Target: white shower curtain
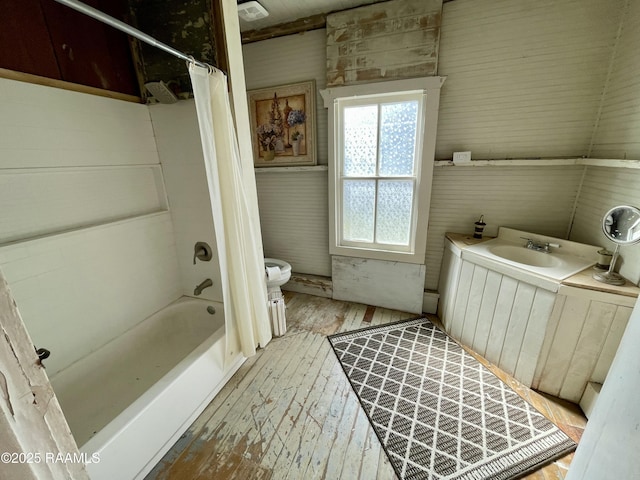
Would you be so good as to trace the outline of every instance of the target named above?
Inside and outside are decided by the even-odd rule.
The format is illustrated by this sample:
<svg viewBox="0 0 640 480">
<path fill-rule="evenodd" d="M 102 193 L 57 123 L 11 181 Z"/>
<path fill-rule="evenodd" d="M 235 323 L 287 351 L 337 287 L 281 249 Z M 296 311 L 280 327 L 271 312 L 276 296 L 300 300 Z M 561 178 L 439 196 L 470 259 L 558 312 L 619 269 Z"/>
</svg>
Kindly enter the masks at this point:
<svg viewBox="0 0 640 480">
<path fill-rule="evenodd" d="M 227 358 L 235 354 L 233 345 L 236 338 L 245 357 L 254 355 L 258 346 L 264 347 L 272 337 L 267 308 L 267 296 L 264 265 L 260 237 L 255 226 L 259 224 L 257 202 L 249 202 L 248 188 L 255 188 L 255 183 L 247 182 L 240 157 L 227 89 L 227 80 L 224 74 L 217 70 L 210 71 L 191 63 L 189 68 L 194 94 L 210 194 L 222 282 L 227 341 Z"/>
</svg>

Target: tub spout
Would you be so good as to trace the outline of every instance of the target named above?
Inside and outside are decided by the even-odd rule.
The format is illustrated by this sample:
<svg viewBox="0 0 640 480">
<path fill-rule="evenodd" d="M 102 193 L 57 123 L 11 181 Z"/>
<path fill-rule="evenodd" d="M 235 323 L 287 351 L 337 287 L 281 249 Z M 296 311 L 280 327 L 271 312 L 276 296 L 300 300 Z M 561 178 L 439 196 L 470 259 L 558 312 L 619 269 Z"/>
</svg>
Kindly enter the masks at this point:
<svg viewBox="0 0 640 480">
<path fill-rule="evenodd" d="M 195 287 L 194 292 L 194 296 L 199 296 L 205 288 L 212 287 L 213 283 L 211 279 L 207 278 L 202 283 Z"/>
</svg>

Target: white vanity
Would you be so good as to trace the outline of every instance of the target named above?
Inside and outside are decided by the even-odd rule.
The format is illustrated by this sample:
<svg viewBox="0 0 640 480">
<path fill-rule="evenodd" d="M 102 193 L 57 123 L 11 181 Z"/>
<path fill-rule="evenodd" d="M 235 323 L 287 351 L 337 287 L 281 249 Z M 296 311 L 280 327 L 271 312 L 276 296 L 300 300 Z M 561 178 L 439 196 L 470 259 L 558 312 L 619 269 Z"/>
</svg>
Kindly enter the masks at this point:
<svg viewBox="0 0 640 480">
<path fill-rule="evenodd" d="M 528 386 L 574 402 L 579 402 L 589 382 L 603 383 L 640 289 L 632 285 L 614 286 L 597 282 L 591 278 L 592 266 L 596 263 L 598 247 L 501 227 L 495 239 L 476 240 L 469 235 L 447 233 L 439 287 L 440 298 L 438 313 L 446 332 Z M 524 248 L 531 239 L 534 248 Z"/>
</svg>

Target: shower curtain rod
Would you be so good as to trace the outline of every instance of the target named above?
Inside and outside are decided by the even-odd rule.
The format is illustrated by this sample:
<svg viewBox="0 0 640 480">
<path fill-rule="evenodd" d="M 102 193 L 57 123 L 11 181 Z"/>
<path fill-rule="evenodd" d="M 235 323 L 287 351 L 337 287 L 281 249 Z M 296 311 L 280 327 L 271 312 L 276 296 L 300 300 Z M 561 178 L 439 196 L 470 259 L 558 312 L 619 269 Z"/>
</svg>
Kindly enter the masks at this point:
<svg viewBox="0 0 640 480">
<path fill-rule="evenodd" d="M 60 3 L 91 17 L 101 22 L 109 25 L 134 37 L 148 44 L 163 50 L 177 57 L 205 68 L 215 68 L 205 63 L 198 61 L 182 52 L 161 42 L 137 29 L 94 8 L 76 0 L 54 0 Z"/>
</svg>

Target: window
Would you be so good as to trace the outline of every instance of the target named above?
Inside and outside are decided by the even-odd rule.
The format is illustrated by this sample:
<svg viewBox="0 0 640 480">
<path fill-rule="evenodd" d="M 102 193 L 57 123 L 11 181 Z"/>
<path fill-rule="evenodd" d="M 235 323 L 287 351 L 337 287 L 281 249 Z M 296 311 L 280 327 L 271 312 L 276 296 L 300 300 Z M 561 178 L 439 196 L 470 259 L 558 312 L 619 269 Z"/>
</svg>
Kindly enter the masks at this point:
<svg viewBox="0 0 640 480">
<path fill-rule="evenodd" d="M 418 131 L 422 114 L 422 92 L 386 97 L 378 97 L 338 100 L 339 112 L 337 130 L 340 145 L 338 153 L 339 175 L 339 188 L 341 192 L 340 231 L 341 244 L 346 245 L 404 251 L 410 251 L 414 228 L 413 216 L 420 156 L 419 152 Z"/>
<path fill-rule="evenodd" d="M 426 231 L 430 190 L 440 77 L 423 79 L 387 82 L 379 84 L 336 88 L 324 91 L 325 101 L 330 100 L 330 143 L 333 147 L 330 161 L 331 253 L 335 254 L 423 263 L 426 245 Z M 437 80 L 437 87 L 434 93 L 425 88 L 415 89 L 420 80 L 433 84 Z"/>
</svg>

